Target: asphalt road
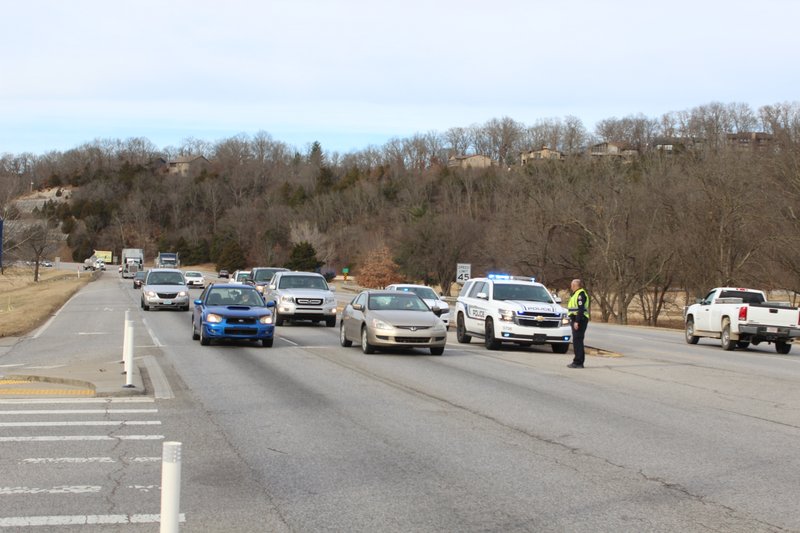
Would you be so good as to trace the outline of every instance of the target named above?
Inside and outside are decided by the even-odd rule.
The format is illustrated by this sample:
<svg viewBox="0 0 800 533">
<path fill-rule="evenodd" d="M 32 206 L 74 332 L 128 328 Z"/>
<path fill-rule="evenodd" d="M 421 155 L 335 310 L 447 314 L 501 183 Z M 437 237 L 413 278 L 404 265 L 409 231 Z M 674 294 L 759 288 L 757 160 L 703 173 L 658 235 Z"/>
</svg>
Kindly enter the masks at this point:
<svg viewBox="0 0 800 533">
<path fill-rule="evenodd" d="M 138 292 L 109 272 L 91 286 L 94 310 L 108 308 L 111 315 L 130 307 L 137 323 L 136 356 L 153 355 L 165 373 L 175 397 L 153 400 L 154 414 L 137 416 L 159 421 L 158 434 L 184 444 L 182 510 L 188 531 L 637 531 L 800 531 L 798 439 L 800 424 L 800 354 L 780 356 L 769 345 L 726 353 L 710 340 L 687 346 L 680 332 L 590 324 L 586 343 L 623 354 L 618 358 L 589 357 L 583 371 L 565 368 L 572 355 L 555 355 L 548 349 L 487 352 L 481 344 L 458 345 L 452 333 L 444 357 L 431 356 L 425 351 L 364 355 L 358 347 L 340 348 L 336 328 L 302 324 L 281 326 L 273 349 L 247 345 L 202 346 L 191 340 L 190 313 L 163 311 L 145 313 L 138 309 Z M 115 477 L 118 489 L 105 496 L 106 512 L 156 513 L 157 467 L 122 461 L 112 475 L 101 464 L 89 466 L 85 476 Z M 3 465 L 14 481 L 0 482 L 8 487 L 70 485 L 73 470 L 40 468 L 33 478 L 20 459 L 5 459 Z M 160 444 L 122 442 L 106 453 L 135 457 L 159 456 Z M 75 508 L 77 495 L 51 495 L 39 497 L 63 514 L 102 512 Z M 0 514 L 30 514 L 30 496 L 3 495 Z M 81 456 L 79 445 L 64 442 L 47 451 L 48 456 Z M 119 531 L 153 531 L 153 525 L 123 525 Z M 88 336 L 87 347 L 110 340 Z M 26 450 L 20 458 L 45 454 Z"/>
</svg>

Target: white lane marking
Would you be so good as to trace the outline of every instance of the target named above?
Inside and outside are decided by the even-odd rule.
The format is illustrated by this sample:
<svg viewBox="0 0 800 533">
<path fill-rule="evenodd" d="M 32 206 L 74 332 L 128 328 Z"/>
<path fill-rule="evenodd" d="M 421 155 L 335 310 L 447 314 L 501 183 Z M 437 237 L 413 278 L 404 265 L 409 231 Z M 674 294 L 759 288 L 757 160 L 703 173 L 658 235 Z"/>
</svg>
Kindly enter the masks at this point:
<svg viewBox="0 0 800 533">
<path fill-rule="evenodd" d="M 23 366 L 26 364 L 24 363 L 20 363 L 16 364 L 8 364 L 0 365 L 0 368 L 7 368 Z"/>
<path fill-rule="evenodd" d="M 0 410 L 0 415 L 51 415 L 55 414 L 59 415 L 66 414 L 99 414 L 103 415 L 128 414 L 136 414 L 157 413 L 159 409 L 84 409 L 42 410 L 22 409 L 20 410 Z"/>
<path fill-rule="evenodd" d="M 115 463 L 116 461 L 110 457 L 78 457 L 76 458 L 65 457 L 61 458 L 27 458 L 22 460 L 22 463 L 27 464 L 59 464 L 63 463 L 70 464 L 101 463 Z"/>
<path fill-rule="evenodd" d="M 67 366 L 66 364 L 60 364 L 58 365 L 52 365 L 32 366 L 27 366 L 26 369 L 50 369 L 61 368 Z"/>
<path fill-rule="evenodd" d="M 108 404 L 113 403 L 154 403 L 154 398 L 142 396 L 137 397 L 101 398 L 65 398 L 61 399 L 57 398 L 47 399 L 42 398 L 16 399 L 0 399 L 0 404 L 32 405 L 39 404 L 97 404 L 104 403 Z"/>
<path fill-rule="evenodd" d="M 154 397 L 160 399 L 171 399 L 175 397 L 168 380 L 154 356 L 146 356 L 141 358 L 148 372 L 149 377 L 154 389 Z"/>
<path fill-rule="evenodd" d="M 294 346 L 300 346 L 300 344 L 293 341 L 289 339 L 284 337 L 280 337 L 281 339 L 282 340 L 291 344 Z"/>
<path fill-rule="evenodd" d="M 0 423 L 0 427 L 56 427 L 103 426 L 134 426 L 157 425 L 161 425 L 161 421 L 123 421 L 63 421 L 41 422 L 8 422 Z"/>
<path fill-rule="evenodd" d="M 8 437 L 0 437 L 0 442 L 47 442 L 70 441 L 105 441 L 128 440 L 162 440 L 166 437 L 162 435 L 137 435 L 115 436 L 93 435 L 85 436 L 30 436 Z"/>
<path fill-rule="evenodd" d="M 160 523 L 160 514 L 140 514 L 124 515 L 69 515 L 14 517 L 0 518 L 0 527 L 10 527 L 14 528 L 25 527 L 52 526 L 87 525 L 141 524 Z M 179 513 L 179 522 L 184 523 L 186 520 L 185 513 Z"/>
<path fill-rule="evenodd" d="M 155 334 L 151 327 L 149 325 L 147 320 L 143 318 L 142 321 L 149 335 L 153 341 L 154 345 L 159 348 L 163 346 L 158 339 Z"/>
<path fill-rule="evenodd" d="M 46 457 L 42 458 L 27 458 L 22 460 L 21 463 L 26 464 L 77 464 L 100 463 L 117 463 L 116 459 L 109 457 Z M 162 461 L 162 457 L 132 457 L 130 458 L 121 458 L 119 462 L 126 463 L 141 463 Z"/>
<path fill-rule="evenodd" d="M 101 492 L 102 486 L 90 486 L 78 485 L 76 486 L 58 486 L 50 488 L 11 487 L 0 487 L 0 495 L 33 494 L 70 494 L 93 493 Z"/>
<path fill-rule="evenodd" d="M 78 332 L 77 335 L 107 335 L 110 333 L 108 332 Z"/>
</svg>

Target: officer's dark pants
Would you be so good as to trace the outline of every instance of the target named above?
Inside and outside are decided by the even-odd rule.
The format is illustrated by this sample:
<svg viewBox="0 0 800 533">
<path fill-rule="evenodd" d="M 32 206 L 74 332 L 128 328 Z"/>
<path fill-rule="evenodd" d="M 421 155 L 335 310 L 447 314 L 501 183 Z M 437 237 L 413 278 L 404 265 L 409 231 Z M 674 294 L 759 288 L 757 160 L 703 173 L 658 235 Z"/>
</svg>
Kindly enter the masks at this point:
<svg viewBox="0 0 800 533">
<path fill-rule="evenodd" d="M 574 355 L 573 364 L 583 366 L 585 357 L 584 344 L 584 339 L 589 320 L 584 319 L 576 321 L 579 325 L 577 331 L 574 327 L 574 321 L 572 330 L 573 336 L 573 345 Z"/>
</svg>

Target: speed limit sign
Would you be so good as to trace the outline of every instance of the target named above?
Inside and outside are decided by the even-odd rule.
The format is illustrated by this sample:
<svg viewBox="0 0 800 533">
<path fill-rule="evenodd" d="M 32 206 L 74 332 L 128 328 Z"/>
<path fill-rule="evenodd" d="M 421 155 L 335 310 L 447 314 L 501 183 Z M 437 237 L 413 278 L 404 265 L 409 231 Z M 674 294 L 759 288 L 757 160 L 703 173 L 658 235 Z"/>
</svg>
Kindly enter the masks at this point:
<svg viewBox="0 0 800 533">
<path fill-rule="evenodd" d="M 457 266 L 456 279 L 456 283 L 463 284 L 471 278 L 471 264 L 463 263 L 459 263 Z"/>
</svg>

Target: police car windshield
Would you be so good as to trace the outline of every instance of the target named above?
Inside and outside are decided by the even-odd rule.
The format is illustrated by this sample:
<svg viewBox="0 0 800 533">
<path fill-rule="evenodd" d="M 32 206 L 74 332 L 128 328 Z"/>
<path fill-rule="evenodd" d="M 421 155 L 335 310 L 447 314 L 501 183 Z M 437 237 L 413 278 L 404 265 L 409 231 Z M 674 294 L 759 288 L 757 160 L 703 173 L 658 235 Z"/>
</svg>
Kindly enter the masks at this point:
<svg viewBox="0 0 800 533">
<path fill-rule="evenodd" d="M 494 300 L 508 300 L 531 301 L 537 302 L 552 303 L 552 299 L 550 294 L 543 286 L 537 285 L 497 283 L 494 286 Z"/>
<path fill-rule="evenodd" d="M 420 298 L 427 299 L 438 299 L 435 293 L 430 287 L 400 287 L 396 289 L 404 292 L 411 292 L 417 294 Z"/>
</svg>

